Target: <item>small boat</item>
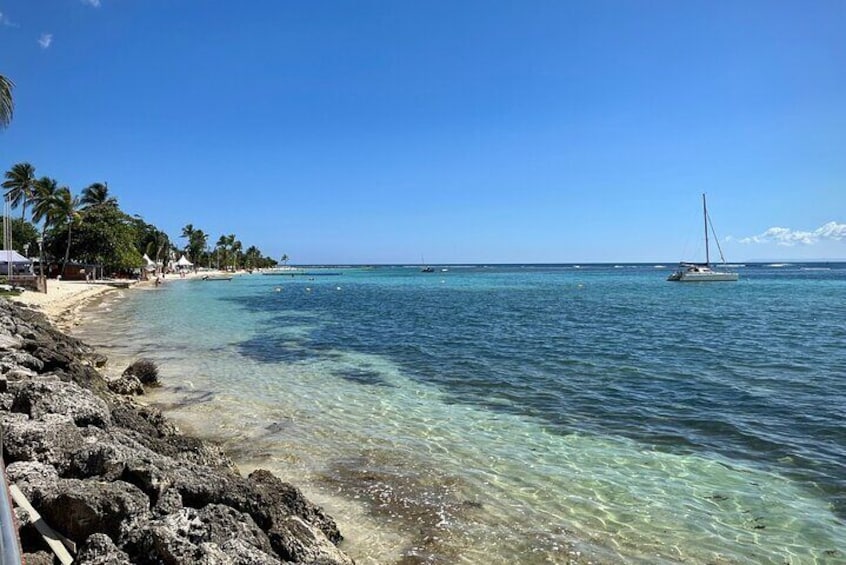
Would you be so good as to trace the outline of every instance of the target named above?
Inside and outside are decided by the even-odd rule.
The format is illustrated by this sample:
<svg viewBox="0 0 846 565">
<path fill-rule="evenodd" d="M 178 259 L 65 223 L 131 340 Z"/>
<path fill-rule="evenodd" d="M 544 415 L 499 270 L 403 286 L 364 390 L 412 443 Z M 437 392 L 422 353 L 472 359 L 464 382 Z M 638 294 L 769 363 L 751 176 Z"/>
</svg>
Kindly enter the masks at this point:
<svg viewBox="0 0 846 565">
<path fill-rule="evenodd" d="M 702 197 L 703 201 L 703 210 L 705 234 L 705 263 L 694 263 L 684 262 L 680 263 L 678 270 L 668 276 L 667 281 L 682 282 L 730 282 L 739 280 L 739 276 L 737 272 L 715 270 L 711 268 L 710 260 L 709 241 L 709 225 L 713 231 L 708 214 L 705 194 L 703 193 Z M 719 242 L 715 235 L 714 239 L 716 242 L 719 250 L 723 265 L 725 265 L 725 259 L 719 246 Z"/>
<path fill-rule="evenodd" d="M 432 273 L 434 272 L 434 268 L 430 266 L 425 266 L 421 268 L 421 272 L 426 273 Z"/>
<path fill-rule="evenodd" d="M 232 280 L 233 276 L 221 275 L 205 275 L 201 277 L 201 280 L 206 281 L 228 281 Z"/>
</svg>

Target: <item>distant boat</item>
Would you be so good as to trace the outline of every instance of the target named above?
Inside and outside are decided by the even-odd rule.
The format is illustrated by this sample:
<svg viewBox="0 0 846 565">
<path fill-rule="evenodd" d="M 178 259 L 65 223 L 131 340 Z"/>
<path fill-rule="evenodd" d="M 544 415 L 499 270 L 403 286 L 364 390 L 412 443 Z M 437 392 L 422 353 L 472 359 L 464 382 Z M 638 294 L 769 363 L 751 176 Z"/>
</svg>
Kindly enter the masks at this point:
<svg viewBox="0 0 846 565">
<path fill-rule="evenodd" d="M 204 275 L 200 280 L 207 281 L 228 281 L 232 280 L 233 276 L 223 275 Z"/>
<path fill-rule="evenodd" d="M 421 272 L 426 273 L 432 273 L 434 272 L 434 268 L 428 265 L 426 265 L 425 261 L 421 256 L 421 261 L 423 264 L 422 269 L 421 267 Z"/>
<path fill-rule="evenodd" d="M 710 263 L 709 236 L 708 236 L 710 221 L 708 214 L 705 194 L 703 193 L 702 197 L 703 203 L 703 211 L 705 235 L 705 263 L 692 263 L 684 262 L 680 263 L 678 270 L 670 275 L 667 279 L 668 281 L 683 282 L 727 282 L 736 281 L 740 278 L 737 272 L 713 270 Z M 719 247 L 719 240 L 715 237 L 723 265 L 725 265 L 725 260 Z M 714 226 L 710 226 L 712 230 Z"/>
</svg>

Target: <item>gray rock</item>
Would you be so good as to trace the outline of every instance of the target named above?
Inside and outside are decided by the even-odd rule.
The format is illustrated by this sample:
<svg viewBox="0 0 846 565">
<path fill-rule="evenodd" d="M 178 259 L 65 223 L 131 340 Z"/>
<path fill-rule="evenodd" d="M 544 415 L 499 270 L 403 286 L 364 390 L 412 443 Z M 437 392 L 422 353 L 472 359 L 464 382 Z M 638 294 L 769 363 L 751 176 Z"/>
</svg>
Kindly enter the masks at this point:
<svg viewBox="0 0 846 565">
<path fill-rule="evenodd" d="M 41 372 L 44 368 L 44 364 L 41 360 L 26 352 L 22 351 L 13 351 L 5 354 L 3 358 L 4 363 L 10 364 L 37 372 Z"/>
<path fill-rule="evenodd" d="M 33 553 L 25 553 L 22 555 L 23 561 L 26 565 L 53 565 L 53 554 L 45 551 L 40 551 Z"/>
<path fill-rule="evenodd" d="M 83 343 L 54 330 L 39 313 L 0 301 L 0 426 L 4 429 L 8 479 L 18 485 L 50 526 L 81 544 L 76 562 L 85 564 L 140 563 L 271 564 L 293 562 L 327 565 L 349 565 L 353 562 L 333 545 L 342 539 L 335 522 L 294 487 L 261 470 L 244 479 L 219 447 L 182 435 L 156 408 L 139 405 L 132 397 L 110 392 L 103 377 L 92 367 L 105 359 Z M 51 563 L 53 558 L 39 551 L 43 544 L 33 525 L 21 519 L 19 532 L 23 550 L 32 561 Z"/>
<path fill-rule="evenodd" d="M 101 533 L 97 533 L 88 537 L 80 548 L 74 562 L 78 565 L 129 565 L 131 562 L 128 555 L 117 547 L 109 536 Z"/>
<path fill-rule="evenodd" d="M 61 414 L 70 416 L 78 426 L 92 425 L 102 427 L 107 427 L 111 421 L 107 404 L 88 390 L 84 389 L 74 382 L 47 382 L 39 380 L 30 380 L 17 383 L 13 391 L 16 395 L 13 411 L 26 413 L 35 419 L 47 414 Z"/>
<path fill-rule="evenodd" d="M 149 500 L 138 488 L 123 481 L 109 481 L 66 479 L 60 479 L 53 494 L 42 499 L 40 512 L 48 524 L 56 524 L 58 529 L 68 537 L 75 540 L 86 539 L 91 535 L 103 532 L 113 539 L 117 539 L 134 525 L 145 517 L 149 517 Z"/>
<path fill-rule="evenodd" d="M 240 547 L 251 547 L 253 551 L 265 555 L 268 559 L 273 552 L 268 537 L 255 523 L 249 515 L 237 511 L 227 506 L 213 504 L 200 509 L 184 508 L 177 512 L 151 522 L 150 529 L 156 553 L 167 562 L 185 562 L 189 555 L 193 560 L 210 550 L 210 543 L 225 554 L 221 548 L 228 540 L 237 539 L 245 543 Z"/>
<path fill-rule="evenodd" d="M 4 361 L 0 361 L 0 372 L 3 372 L 6 379 L 11 381 L 31 379 L 37 376 L 36 372 L 30 369 L 22 368 L 16 365 L 8 364 Z"/>
<path fill-rule="evenodd" d="M 20 337 L 15 335 L 4 334 L 0 333 L 0 350 L 13 350 L 20 349 L 25 341 Z"/>
<path fill-rule="evenodd" d="M 114 379 L 107 380 L 109 390 L 117 394 L 126 395 L 143 395 L 145 391 L 141 381 L 136 377 L 132 375 L 122 375 L 121 377 Z"/>
<path fill-rule="evenodd" d="M 11 462 L 24 461 L 40 462 L 62 471 L 68 467 L 69 453 L 83 446 L 85 440 L 80 430 L 69 416 L 57 414 L 45 414 L 42 419 L 34 420 L 22 416 L 17 418 L 4 418 L 4 450 L 7 460 Z"/>
</svg>

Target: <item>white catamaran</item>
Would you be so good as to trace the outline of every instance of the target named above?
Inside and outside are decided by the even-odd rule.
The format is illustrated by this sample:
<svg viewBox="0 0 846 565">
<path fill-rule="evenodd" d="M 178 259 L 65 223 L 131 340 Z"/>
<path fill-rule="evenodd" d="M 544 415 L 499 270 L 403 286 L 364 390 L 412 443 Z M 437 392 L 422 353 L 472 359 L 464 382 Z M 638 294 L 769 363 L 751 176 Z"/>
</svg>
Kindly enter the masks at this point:
<svg viewBox="0 0 846 565">
<path fill-rule="evenodd" d="M 706 259 L 705 263 L 692 263 L 684 262 L 680 263 L 678 270 L 670 275 L 667 279 L 668 281 L 685 282 L 706 282 L 729 281 L 737 281 L 739 277 L 738 272 L 722 271 L 712 269 L 710 264 L 709 241 L 709 231 L 710 219 L 708 215 L 705 195 L 703 192 L 703 209 L 705 232 L 705 245 Z M 723 256 L 718 240 L 715 235 L 714 239 L 717 245 L 723 265 L 726 259 Z M 710 226 L 712 231 L 714 226 Z"/>
</svg>

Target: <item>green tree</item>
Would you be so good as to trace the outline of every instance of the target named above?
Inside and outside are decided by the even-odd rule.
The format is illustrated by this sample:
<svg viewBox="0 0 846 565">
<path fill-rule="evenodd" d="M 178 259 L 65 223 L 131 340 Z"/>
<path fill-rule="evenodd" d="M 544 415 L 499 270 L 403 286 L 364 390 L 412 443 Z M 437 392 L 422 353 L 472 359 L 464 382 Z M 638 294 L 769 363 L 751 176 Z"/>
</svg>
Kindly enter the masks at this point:
<svg viewBox="0 0 846 565">
<path fill-rule="evenodd" d="M 228 263 L 229 249 L 229 237 L 225 235 L 221 235 L 216 244 L 216 250 L 218 257 L 218 268 L 220 268 L 221 260 L 225 268 Z M 233 240 L 234 242 L 234 236 L 232 236 Z"/>
<path fill-rule="evenodd" d="M 38 253 L 37 241 L 39 233 L 37 228 L 32 223 L 21 218 L 15 218 L 11 220 L 12 241 L 14 242 L 14 249 L 23 254 L 29 256 L 33 256 Z"/>
<path fill-rule="evenodd" d="M 12 93 L 15 84 L 9 79 L 1 74 L 0 76 L 0 129 L 5 129 L 11 122 L 13 115 L 14 107 Z"/>
<path fill-rule="evenodd" d="M 244 266 L 249 269 L 251 269 L 259 266 L 262 258 L 261 253 L 256 246 L 250 246 L 244 254 Z"/>
<path fill-rule="evenodd" d="M 62 273 L 69 260 L 71 245 L 71 234 L 73 226 L 78 222 L 79 218 L 78 207 L 79 209 L 79 198 L 73 195 L 68 187 L 61 187 L 57 193 L 57 197 L 55 203 L 57 216 L 62 224 L 66 225 L 68 231 L 67 238 L 67 244 L 62 267 Z"/>
<path fill-rule="evenodd" d="M 234 235 L 230 235 L 233 239 L 231 243 L 231 249 L 233 257 L 233 271 L 237 271 L 238 267 L 241 262 L 240 260 L 242 248 L 243 248 L 241 240 L 234 239 Z"/>
<path fill-rule="evenodd" d="M 42 229 L 42 233 L 46 233 L 46 228 L 54 224 L 56 220 L 54 216 L 55 209 L 52 205 L 52 202 L 58 189 L 58 184 L 56 180 L 45 176 L 38 179 L 35 183 L 35 195 L 33 201 L 33 205 L 32 218 L 35 223 L 39 223 L 43 221 Z"/>
<path fill-rule="evenodd" d="M 80 204 L 85 208 L 89 208 L 95 206 L 106 205 L 117 206 L 117 202 L 116 198 L 109 196 L 108 183 L 101 183 L 97 182 L 90 185 L 81 192 Z"/>
<path fill-rule="evenodd" d="M 80 220 L 72 236 L 72 244 L 74 251 L 74 258 L 80 262 L 101 265 L 108 273 L 123 272 L 138 268 L 143 262 L 139 245 L 149 243 L 143 240 L 148 237 L 166 240 L 167 236 L 155 227 L 137 218 L 130 217 L 115 206 L 94 206 L 79 212 Z M 61 243 L 64 236 L 64 231 L 61 235 L 57 234 L 57 246 Z M 158 241 L 156 245 L 163 247 L 167 245 L 164 241 Z"/>
<path fill-rule="evenodd" d="M 43 249 L 48 258 L 57 256 L 59 254 L 53 252 L 54 246 L 53 227 L 58 221 L 56 215 L 57 209 L 54 205 L 55 198 L 59 190 L 58 184 L 56 180 L 45 176 L 37 180 L 35 184 L 35 197 L 33 201 L 32 218 L 35 223 L 41 223 L 41 232 L 43 239 Z"/>
<path fill-rule="evenodd" d="M 189 258 L 194 264 L 195 271 L 198 267 L 208 242 L 208 235 L 199 229 L 195 229 L 192 224 L 188 224 L 183 228 L 181 237 L 187 239 L 185 250 Z"/>
<path fill-rule="evenodd" d="M 2 183 L 3 188 L 7 189 L 5 195 L 10 201 L 13 207 L 21 206 L 22 210 L 21 219 L 25 217 L 26 208 L 27 204 L 33 200 L 35 196 L 35 188 L 36 182 L 35 169 L 30 163 L 23 162 L 14 165 L 10 170 L 5 173 L 6 180 Z"/>
</svg>

